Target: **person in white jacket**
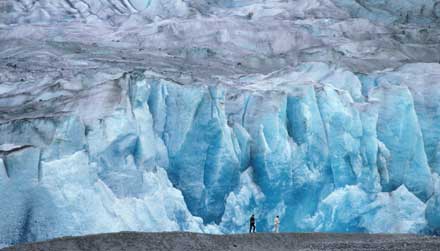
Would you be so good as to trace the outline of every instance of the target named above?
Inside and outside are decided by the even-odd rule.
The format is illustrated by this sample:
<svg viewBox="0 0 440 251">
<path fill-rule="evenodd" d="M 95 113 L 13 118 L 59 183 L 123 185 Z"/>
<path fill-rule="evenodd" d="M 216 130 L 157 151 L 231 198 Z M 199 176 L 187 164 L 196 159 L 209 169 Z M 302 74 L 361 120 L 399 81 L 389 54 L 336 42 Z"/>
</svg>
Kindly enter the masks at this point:
<svg viewBox="0 0 440 251">
<path fill-rule="evenodd" d="M 277 233 L 279 232 L 279 225 L 280 223 L 279 216 L 277 215 L 274 220 L 274 232 Z"/>
</svg>

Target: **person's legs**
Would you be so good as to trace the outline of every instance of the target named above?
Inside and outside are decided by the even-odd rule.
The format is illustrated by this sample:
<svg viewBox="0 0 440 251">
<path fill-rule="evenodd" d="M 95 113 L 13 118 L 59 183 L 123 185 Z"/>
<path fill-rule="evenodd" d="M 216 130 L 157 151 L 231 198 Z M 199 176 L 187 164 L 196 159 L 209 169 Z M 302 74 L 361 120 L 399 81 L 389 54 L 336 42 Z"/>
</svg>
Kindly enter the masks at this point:
<svg viewBox="0 0 440 251">
<path fill-rule="evenodd" d="M 252 225 L 253 230 L 254 234 L 256 232 L 256 228 L 255 224 Z"/>
<path fill-rule="evenodd" d="M 252 230 L 252 224 L 250 224 L 249 231 L 250 234 Z"/>
<path fill-rule="evenodd" d="M 277 223 L 275 226 L 275 233 L 278 233 L 279 231 L 279 226 Z"/>
</svg>

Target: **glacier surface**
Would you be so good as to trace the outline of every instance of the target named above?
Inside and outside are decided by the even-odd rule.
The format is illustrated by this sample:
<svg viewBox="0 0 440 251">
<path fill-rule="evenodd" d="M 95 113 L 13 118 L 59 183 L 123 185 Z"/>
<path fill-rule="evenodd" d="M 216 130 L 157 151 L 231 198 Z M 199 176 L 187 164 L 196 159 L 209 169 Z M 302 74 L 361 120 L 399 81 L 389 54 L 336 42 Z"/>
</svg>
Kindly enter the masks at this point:
<svg viewBox="0 0 440 251">
<path fill-rule="evenodd" d="M 371 233 L 438 233 L 440 229 L 440 1 L 373 1 L 335 0 L 257 1 L 235 0 L 186 1 L 182 0 L 18 1 L 0 2 L 0 246 L 72 235 L 124 231 L 188 231 L 212 233 L 246 233 L 249 215 L 256 214 L 258 231 L 271 231 L 274 215 L 281 215 L 281 231 L 364 232 Z"/>
</svg>

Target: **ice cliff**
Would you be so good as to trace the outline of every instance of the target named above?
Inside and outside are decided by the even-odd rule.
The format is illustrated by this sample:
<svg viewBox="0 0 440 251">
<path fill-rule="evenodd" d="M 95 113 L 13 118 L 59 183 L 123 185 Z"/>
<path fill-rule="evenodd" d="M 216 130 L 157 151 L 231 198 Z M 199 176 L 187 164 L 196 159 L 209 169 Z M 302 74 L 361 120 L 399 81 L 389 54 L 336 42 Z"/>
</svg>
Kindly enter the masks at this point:
<svg viewBox="0 0 440 251">
<path fill-rule="evenodd" d="M 90 1 L 9 1 L 0 2 L 0 244 L 7 245 L 69 235 L 122 231 L 188 231 L 218 233 L 246 232 L 249 214 L 256 214 L 258 231 L 270 231 L 274 215 L 281 215 L 281 231 L 366 232 L 373 233 L 435 233 L 440 231 L 440 62 L 440 1 L 353 1 L 349 0 L 245 1 L 110 0 Z"/>
</svg>

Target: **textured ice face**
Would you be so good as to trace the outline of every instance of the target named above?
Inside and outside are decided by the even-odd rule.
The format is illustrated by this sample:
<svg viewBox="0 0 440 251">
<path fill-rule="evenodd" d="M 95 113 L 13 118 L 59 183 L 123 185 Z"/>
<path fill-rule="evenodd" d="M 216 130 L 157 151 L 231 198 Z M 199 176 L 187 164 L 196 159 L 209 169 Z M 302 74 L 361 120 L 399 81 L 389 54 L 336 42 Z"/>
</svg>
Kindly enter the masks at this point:
<svg viewBox="0 0 440 251">
<path fill-rule="evenodd" d="M 111 1 L 7 1 L 0 3 L 0 222 L 0 243 L 9 244 L 47 239 L 59 236 L 128 230 L 143 231 L 190 231 L 220 233 L 246 232 L 249 215 L 256 214 L 258 231 L 271 231 L 275 214 L 281 217 L 281 231 L 328 231 L 390 233 L 417 233 L 438 231 L 440 153 L 438 120 L 440 99 L 438 4 L 431 1 L 363 1 L 316 0 L 282 1 Z"/>
<path fill-rule="evenodd" d="M 119 108 L 104 118 L 85 124 L 80 117 L 43 118 L 32 120 L 19 120 L 4 124 L 5 140 L 12 144 L 2 144 L 7 151 L 3 151 L 1 184 L 2 202 L 2 217 L 6 217 L 1 226 L 3 243 L 15 243 L 52 238 L 57 236 L 86 234 L 127 230 L 146 231 L 170 231 L 174 230 L 219 232 L 215 226 L 203 225 L 202 219 L 194 216 L 189 212 L 181 192 L 173 187 L 164 168 L 169 168 L 167 150 L 153 128 L 153 120 L 148 103 L 150 88 L 145 79 L 139 80 L 134 76 L 129 80 L 125 80 L 122 91 L 124 96 Z"/>
<path fill-rule="evenodd" d="M 2 213 L 8 220 L 3 221 L 1 228 L 4 244 L 46 239 L 58 236 L 127 230 L 150 231 L 182 230 L 226 233 L 246 231 L 248 216 L 253 213 L 257 216 L 257 228 L 261 231 L 270 230 L 274 215 L 282 215 L 282 231 L 417 232 L 437 227 L 435 212 L 437 208 L 432 172 L 428 164 L 417 111 L 408 87 L 380 83 L 369 92 L 370 96 L 355 100 L 351 97 L 352 90 L 339 89 L 330 84 L 316 82 L 296 83 L 293 72 L 282 77 L 288 82 L 276 84 L 278 80 L 268 81 L 269 75 L 241 88 L 221 86 L 183 86 L 151 72 L 134 72 L 116 80 L 121 91 L 119 101 L 113 112 L 101 118 L 91 119 L 88 115 L 16 120 L 1 124 L 4 133 L 1 183 L 3 196 Z M 307 74 L 313 75 L 318 65 L 309 65 Z M 398 135 L 409 144 L 395 143 Z M 379 76 L 403 74 L 396 70 Z M 426 200 L 429 206 L 425 217 Z M 378 224 L 387 219 L 389 224 Z"/>
<path fill-rule="evenodd" d="M 424 214 L 426 206 L 403 186 L 390 193 L 385 193 L 369 194 L 355 186 L 348 186 L 343 188 L 335 190 L 321 202 L 316 214 L 313 218 L 314 224 L 318 225 L 317 231 L 344 232 L 358 232 L 381 233 L 385 232 L 398 233 L 418 233 L 426 227 L 426 222 Z"/>
</svg>

